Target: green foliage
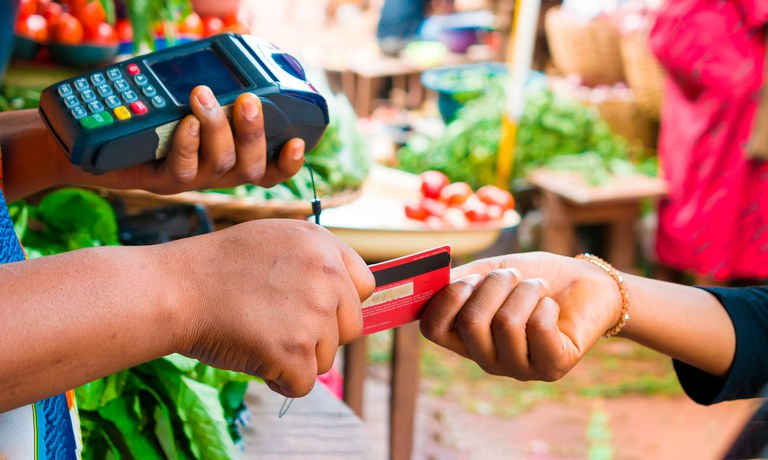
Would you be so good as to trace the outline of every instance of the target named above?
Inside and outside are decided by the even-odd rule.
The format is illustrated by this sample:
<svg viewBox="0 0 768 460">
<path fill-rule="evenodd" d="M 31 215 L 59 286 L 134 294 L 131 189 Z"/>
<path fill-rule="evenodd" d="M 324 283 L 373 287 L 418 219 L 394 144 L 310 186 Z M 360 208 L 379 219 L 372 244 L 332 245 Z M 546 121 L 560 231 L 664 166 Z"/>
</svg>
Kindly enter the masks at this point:
<svg viewBox="0 0 768 460">
<path fill-rule="evenodd" d="M 236 442 L 240 439 L 234 423 L 243 407 L 243 401 L 248 383 L 256 378 L 243 374 L 214 368 L 180 355 L 171 355 L 97 380 L 77 388 L 76 393 L 84 440 L 83 459 L 123 458 L 148 459 L 229 459 L 237 456 Z M 35 206 L 21 201 L 8 206 L 14 226 L 30 257 L 39 257 L 88 247 L 118 244 L 118 231 L 114 213 L 108 202 L 93 192 L 71 188 L 50 192 Z"/>
<path fill-rule="evenodd" d="M 359 187 L 368 175 L 371 163 L 367 141 L 357 128 L 357 117 L 351 105 L 343 95 L 327 97 L 331 119 L 327 130 L 317 146 L 306 155 L 306 160 L 313 170 L 318 196 L 327 195 Z M 243 185 L 229 189 L 212 190 L 212 192 L 225 193 L 241 197 L 249 196 L 259 199 L 273 199 L 286 201 L 312 198 L 312 190 L 310 172 L 304 167 L 293 178 L 272 188 L 266 189 L 251 185 Z"/>
<path fill-rule="evenodd" d="M 125 0 L 127 10 L 133 29 L 135 50 L 144 46 L 154 50 L 155 42 L 154 25 L 158 23 L 169 24 L 175 24 L 192 12 L 189 0 Z M 166 39 L 173 43 L 177 38 L 172 27 L 164 26 L 163 32 Z M 101 0 L 103 1 L 115 3 L 112 0 Z"/>
<path fill-rule="evenodd" d="M 597 404 L 593 410 L 587 427 L 586 436 L 588 443 L 587 459 L 592 460 L 611 460 L 614 456 L 614 450 L 612 446 L 612 441 L 613 435 L 610 426 L 610 420 L 608 415 L 603 409 L 601 404 Z"/>
<path fill-rule="evenodd" d="M 116 218 L 110 204 L 93 192 L 74 188 L 65 188 L 50 193 L 43 198 L 36 207 L 23 202 L 13 203 L 10 207 L 11 216 L 14 221 L 15 229 L 31 258 L 60 253 L 87 247 L 118 245 Z"/>
<path fill-rule="evenodd" d="M 247 382 L 255 378 L 243 374 L 216 369 L 179 355 L 171 355 L 93 382 L 76 389 L 77 400 L 84 431 L 84 459 L 98 459 L 109 453 L 117 458 L 127 454 L 136 459 L 184 459 L 188 458 L 207 459 L 227 459 L 236 457 L 238 452 L 236 445 L 239 435 L 234 427 L 234 422 L 242 408 Z"/>
<path fill-rule="evenodd" d="M 533 87 L 527 93 L 524 113 L 518 123 L 513 168 L 513 179 L 523 178 L 532 169 L 545 166 L 582 172 L 590 182 L 600 183 L 612 172 L 624 172 L 635 168 L 627 161 L 627 147 L 625 141 L 612 133 L 607 125 L 593 109 L 539 87 Z M 442 171 L 453 181 L 464 181 L 475 187 L 495 183 L 505 97 L 501 81 L 491 85 L 481 98 L 470 101 L 460 110 L 455 120 L 448 125 L 444 134 L 435 140 L 422 135 L 414 135 L 398 153 L 400 167 L 415 174 L 431 169 Z"/>
</svg>

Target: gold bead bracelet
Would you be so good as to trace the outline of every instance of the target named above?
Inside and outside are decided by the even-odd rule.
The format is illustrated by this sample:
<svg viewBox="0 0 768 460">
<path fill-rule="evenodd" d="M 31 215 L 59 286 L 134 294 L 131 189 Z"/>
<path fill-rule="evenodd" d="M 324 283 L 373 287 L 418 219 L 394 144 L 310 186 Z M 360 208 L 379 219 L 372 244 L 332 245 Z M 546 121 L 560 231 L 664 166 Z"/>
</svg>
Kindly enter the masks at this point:
<svg viewBox="0 0 768 460">
<path fill-rule="evenodd" d="M 614 326 L 604 333 L 603 337 L 610 338 L 619 334 L 626 324 L 630 317 L 629 312 L 629 295 L 623 275 L 610 264 L 601 258 L 590 254 L 587 253 L 576 256 L 577 259 L 585 260 L 595 265 L 612 277 L 617 284 L 621 295 L 621 315 L 618 321 Z"/>
</svg>

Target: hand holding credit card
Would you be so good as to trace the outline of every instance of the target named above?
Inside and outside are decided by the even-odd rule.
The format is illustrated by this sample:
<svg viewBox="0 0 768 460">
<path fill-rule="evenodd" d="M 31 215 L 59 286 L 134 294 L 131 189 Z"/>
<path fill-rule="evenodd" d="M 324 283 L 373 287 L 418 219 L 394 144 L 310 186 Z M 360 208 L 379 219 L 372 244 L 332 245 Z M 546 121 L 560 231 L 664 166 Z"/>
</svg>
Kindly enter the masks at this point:
<svg viewBox="0 0 768 460">
<path fill-rule="evenodd" d="M 400 326 L 417 320 L 427 303 L 442 289 L 449 284 L 451 259 L 450 246 L 444 246 L 369 266 L 376 280 L 376 290 L 362 305 L 363 325 L 363 336 Z"/>
</svg>

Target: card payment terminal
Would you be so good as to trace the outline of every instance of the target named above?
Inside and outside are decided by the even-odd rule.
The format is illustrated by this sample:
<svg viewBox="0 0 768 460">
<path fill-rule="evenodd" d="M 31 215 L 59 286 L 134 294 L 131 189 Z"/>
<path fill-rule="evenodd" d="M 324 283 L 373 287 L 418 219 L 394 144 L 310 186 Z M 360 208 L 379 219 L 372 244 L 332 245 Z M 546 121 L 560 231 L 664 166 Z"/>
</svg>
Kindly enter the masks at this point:
<svg viewBox="0 0 768 460">
<path fill-rule="evenodd" d="M 43 119 L 72 162 L 86 171 L 97 174 L 120 169 L 163 158 L 170 148 L 175 127 L 191 110 L 189 106 L 189 92 L 197 85 L 208 85 L 227 112 L 231 115 L 231 106 L 239 95 L 247 91 L 260 97 L 267 140 L 267 160 L 274 160 L 285 142 L 294 137 L 303 138 L 308 152 L 320 140 L 329 122 L 328 108 L 325 100 L 306 79 L 303 68 L 296 59 L 261 39 L 245 35 L 223 34 L 206 39 L 170 48 L 107 66 L 61 82 L 45 89 L 41 94 L 40 111 Z"/>
</svg>

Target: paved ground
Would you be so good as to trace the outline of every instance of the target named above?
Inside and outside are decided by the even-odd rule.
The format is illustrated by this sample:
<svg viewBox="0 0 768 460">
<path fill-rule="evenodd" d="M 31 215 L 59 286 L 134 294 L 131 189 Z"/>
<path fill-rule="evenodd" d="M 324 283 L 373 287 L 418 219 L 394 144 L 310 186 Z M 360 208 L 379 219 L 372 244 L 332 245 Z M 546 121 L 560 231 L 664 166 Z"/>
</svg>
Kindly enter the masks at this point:
<svg viewBox="0 0 768 460">
<path fill-rule="evenodd" d="M 628 394 L 612 397 L 562 393 L 552 401 L 541 398 L 515 415 L 505 415 L 504 405 L 516 405 L 515 397 L 530 398 L 529 390 L 518 386 L 503 398 L 489 401 L 483 393 L 468 397 L 454 396 L 473 391 L 474 384 L 484 380 L 468 381 L 460 375 L 447 376 L 453 391 L 439 395 L 434 394 L 435 380 L 428 375 L 422 381 L 418 407 L 414 459 L 454 459 L 458 460 L 491 459 L 566 459 L 589 458 L 644 459 L 717 458 L 741 427 L 755 406 L 754 401 L 730 402 L 711 407 L 698 406 L 681 394 L 661 395 Z M 365 423 L 373 443 L 373 459 L 387 459 L 386 429 L 387 421 L 388 376 L 385 366 L 372 366 L 366 384 Z M 592 376 L 605 380 L 605 376 L 595 375 L 595 362 L 606 359 L 602 354 L 583 363 L 569 378 L 578 381 Z M 668 366 L 666 358 L 650 359 L 651 363 L 660 366 Z M 610 372 L 622 375 L 631 373 L 629 369 L 615 369 Z M 427 354 L 435 353 L 437 349 L 425 344 Z M 439 358 L 450 363 L 454 358 L 447 354 Z M 509 382 L 510 386 L 524 384 Z"/>
</svg>

